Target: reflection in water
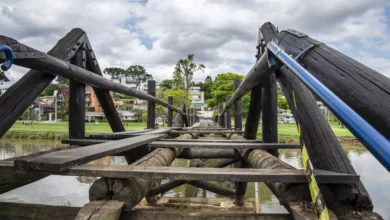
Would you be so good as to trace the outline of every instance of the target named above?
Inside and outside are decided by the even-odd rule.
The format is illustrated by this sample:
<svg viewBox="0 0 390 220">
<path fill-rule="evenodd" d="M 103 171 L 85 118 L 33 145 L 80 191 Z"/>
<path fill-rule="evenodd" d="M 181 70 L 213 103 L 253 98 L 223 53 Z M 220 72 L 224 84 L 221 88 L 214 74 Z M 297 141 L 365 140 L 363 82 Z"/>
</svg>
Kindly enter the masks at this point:
<svg viewBox="0 0 390 220">
<path fill-rule="evenodd" d="M 81 206 L 88 202 L 88 192 L 90 185 L 98 178 L 90 177 L 82 177 L 60 176 L 52 175 L 30 184 L 0 195 L 0 201 L 35 203 L 53 205 L 62 205 Z M 357 173 L 361 176 L 361 180 L 366 187 L 372 198 L 374 203 L 374 210 L 380 214 L 385 219 L 390 219 L 390 191 L 388 186 L 390 182 L 390 175 L 369 152 L 362 148 L 347 147 L 345 150 Z M 27 141 L 0 139 L 0 159 L 4 159 L 17 156 L 21 156 L 58 147 L 64 147 L 60 142 L 36 140 L 29 140 Z M 286 212 L 285 208 L 280 206 L 278 201 L 265 184 L 259 183 L 260 197 L 260 204 L 262 212 Z M 174 197 L 202 197 L 215 198 L 220 196 L 214 193 L 185 184 L 166 193 L 165 196 Z M 284 161 L 297 168 L 302 168 L 300 150 L 280 150 L 280 158 Z M 122 157 L 107 157 L 91 162 L 93 164 L 109 164 L 126 165 L 126 160 Z M 249 183 L 246 194 L 246 198 L 255 198 L 254 183 Z M 178 159 L 171 166 L 183 167 L 187 167 L 189 164 L 188 160 Z M 223 183 L 231 186 L 231 183 Z"/>
</svg>

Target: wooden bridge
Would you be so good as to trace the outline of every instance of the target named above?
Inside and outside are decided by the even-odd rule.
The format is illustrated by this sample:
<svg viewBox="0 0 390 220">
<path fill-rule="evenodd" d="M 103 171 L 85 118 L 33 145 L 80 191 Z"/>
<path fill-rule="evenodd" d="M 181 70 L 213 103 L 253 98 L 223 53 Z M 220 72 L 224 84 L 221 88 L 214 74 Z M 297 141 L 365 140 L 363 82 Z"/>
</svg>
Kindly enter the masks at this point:
<svg viewBox="0 0 390 220">
<path fill-rule="evenodd" d="M 0 137 L 4 135 L 26 109 L 57 76 L 69 78 L 69 140 L 62 140 L 70 147 L 0 161 L 0 194 L 53 174 L 60 175 L 102 177 L 93 183 L 89 192 L 90 202 L 83 207 L 72 207 L 0 202 L 0 219 L 9 219 L 194 219 L 383 219 L 373 211 L 373 205 L 369 195 L 317 105 L 313 93 L 323 100 L 339 118 L 389 170 L 385 158 L 389 155 L 390 123 L 390 80 L 382 75 L 333 49 L 295 30 L 287 30 L 279 33 L 271 23 L 265 23 L 259 30 L 256 63 L 242 82 L 234 81 L 235 92 L 218 111 L 213 123 L 200 122 L 195 111 L 184 103 L 178 108 L 173 106 L 173 96 L 166 103 L 156 98 L 156 83 L 152 80 L 148 82 L 148 93 L 129 88 L 103 78 L 97 59 L 85 32 L 80 29 L 74 29 L 63 38 L 46 54 L 5 36 L 0 36 L 0 44 L 7 45 L 13 52 L 13 64 L 32 69 L 0 97 Z M 147 129 L 138 131 L 125 131 L 108 91 L 114 91 L 148 101 Z M 296 120 L 300 136 L 300 144 L 278 144 L 277 117 L 277 81 L 281 87 Z M 85 135 L 85 85 L 92 86 L 114 133 Z M 264 182 L 290 214 L 259 213 L 251 203 L 245 200 L 247 182 Z M 161 197 L 165 192 L 184 184 L 190 184 L 226 197 L 226 199 L 174 198 Z M 278 159 L 278 149 L 302 149 L 304 170 L 298 169 Z M 357 122 L 362 118 L 361 128 L 377 140 L 374 144 L 355 129 L 355 122 L 338 113 L 340 105 L 350 107 L 343 112 L 353 111 Z M 154 129 L 156 103 L 168 108 L 168 128 Z M 111 155 L 124 156 L 129 165 L 96 165 L 87 163 Z M 319 84 L 338 97 L 332 99 L 322 94 L 312 82 L 300 74 L 304 67 Z M 243 132 L 241 96 L 250 92 L 249 111 Z M 189 167 L 173 167 L 169 165 L 177 158 L 192 160 Z M 182 206 L 202 207 L 197 211 L 186 213 L 177 210 Z M 0 53 L 0 62 L 8 62 L 5 68 L 11 63 L 9 53 Z M 234 182 L 233 188 L 218 184 L 218 180 Z M 262 133 L 261 141 L 256 139 L 260 118 Z M 333 108 L 331 103 L 325 101 L 339 99 L 342 103 Z M 234 108 L 234 128 L 231 124 L 231 112 Z M 271 50 L 273 45 L 277 45 L 276 51 Z M 209 159 L 215 159 L 210 163 L 205 163 Z"/>
</svg>

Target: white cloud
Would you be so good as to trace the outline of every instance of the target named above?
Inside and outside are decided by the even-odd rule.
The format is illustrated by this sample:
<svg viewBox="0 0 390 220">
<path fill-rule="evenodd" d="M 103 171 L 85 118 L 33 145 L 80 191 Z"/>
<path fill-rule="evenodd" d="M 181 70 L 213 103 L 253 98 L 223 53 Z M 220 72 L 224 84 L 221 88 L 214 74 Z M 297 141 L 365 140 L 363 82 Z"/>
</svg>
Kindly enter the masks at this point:
<svg viewBox="0 0 390 220">
<path fill-rule="evenodd" d="M 214 76 L 224 72 L 236 72 L 245 75 L 255 60 L 255 51 L 258 27 L 267 21 L 271 21 L 281 29 L 294 28 L 327 43 L 340 50 L 353 50 L 355 46 L 350 40 L 365 43 L 363 47 L 354 49 L 365 52 L 371 49 L 369 42 L 388 41 L 387 33 L 388 23 L 385 13 L 386 0 L 370 1 L 362 0 L 348 1 L 330 0 L 314 1 L 282 0 L 244 0 L 240 1 L 230 0 L 219 1 L 215 0 L 152 0 L 148 1 L 106 0 L 99 1 L 91 0 L 80 1 L 74 0 L 53 1 L 49 0 L 3 0 L 0 4 L 0 26 L 3 34 L 42 51 L 48 51 L 63 36 L 74 27 L 80 27 L 86 31 L 97 56 L 102 69 L 111 66 L 125 67 L 135 64 L 143 65 L 158 81 L 171 78 L 175 62 L 190 53 L 195 53 L 195 60 L 206 65 L 205 73 L 195 73 L 195 80 L 202 80 L 208 75 Z M 378 58 L 378 54 L 372 54 L 382 65 L 372 65 L 373 60 L 361 54 L 355 58 L 385 73 L 390 73 L 390 68 L 385 58 Z M 13 82 L 24 73 L 20 68 L 15 68 L 9 73 Z M 153 49 L 148 49 L 143 43 L 147 38 Z"/>
</svg>

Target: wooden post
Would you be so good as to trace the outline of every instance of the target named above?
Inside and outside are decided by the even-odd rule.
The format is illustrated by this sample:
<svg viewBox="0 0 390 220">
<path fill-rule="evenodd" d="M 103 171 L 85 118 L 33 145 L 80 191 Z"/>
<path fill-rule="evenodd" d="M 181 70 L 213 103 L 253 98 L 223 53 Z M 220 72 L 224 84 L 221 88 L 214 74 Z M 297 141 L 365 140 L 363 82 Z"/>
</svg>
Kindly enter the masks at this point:
<svg viewBox="0 0 390 220">
<path fill-rule="evenodd" d="M 278 135 L 277 112 L 277 86 L 276 82 L 275 73 L 272 73 L 269 78 L 265 80 L 263 89 L 262 112 L 262 141 L 265 143 L 278 143 Z M 265 44 L 271 41 L 273 37 L 277 34 L 276 28 L 272 25 L 263 25 L 260 29 L 264 38 Z M 268 152 L 278 158 L 278 150 L 276 149 L 274 150 L 268 150 Z"/>
<path fill-rule="evenodd" d="M 0 98 L 0 139 L 23 113 L 52 81 L 56 76 L 48 73 L 32 70 L 30 70 L 18 81 L 9 88 Z M 76 44 L 84 35 L 84 31 L 78 28 L 71 31 L 56 44 L 47 54 L 54 56 L 65 61 L 69 61 L 74 56 L 74 52 L 70 52 L 69 48 L 77 47 Z M 7 43 L 0 39 L 0 44 Z"/>
<path fill-rule="evenodd" d="M 108 90 L 104 90 L 96 87 L 92 87 L 102 109 L 113 132 L 121 132 L 125 131 L 122 121 L 118 113 L 114 103 L 113 98 Z M 87 51 L 86 56 L 87 58 L 86 69 L 100 76 L 103 76 L 102 72 L 97 61 L 96 56 L 88 39 L 86 35 L 84 41 L 87 46 Z"/>
<path fill-rule="evenodd" d="M 223 115 L 223 120 L 222 121 L 223 123 L 223 127 L 227 128 L 228 124 L 227 123 L 227 110 Z M 226 103 L 227 102 L 223 103 L 223 109 L 226 107 Z"/>
<path fill-rule="evenodd" d="M 294 116 L 299 123 L 301 131 L 302 139 L 308 151 L 312 164 L 315 169 L 322 169 L 342 173 L 357 174 L 334 133 L 323 115 L 317 105 L 313 95 L 307 87 L 291 72 L 284 67 L 277 72 L 277 79 L 280 85 Z M 357 184 L 350 184 L 320 185 L 320 188 L 323 193 L 324 198 L 328 207 L 334 211 L 338 218 L 348 218 L 348 213 L 359 212 L 361 215 L 369 218 L 373 216 L 372 212 L 373 206 L 369 195 L 362 183 L 360 182 Z M 270 38 L 266 42 L 275 37 L 275 32 L 271 30 L 267 34 Z M 274 28 L 272 24 L 268 22 L 263 25 L 269 30 Z M 327 72 L 331 72 L 328 66 L 326 68 Z M 292 38 L 286 36 L 288 40 Z M 315 62 L 320 63 L 317 59 Z M 307 39 L 306 37 L 301 39 Z M 300 41 L 300 37 L 297 41 Z"/>
<path fill-rule="evenodd" d="M 226 112 L 226 128 L 231 128 L 231 112 L 229 108 Z M 232 97 L 226 97 L 226 102 L 228 102 L 228 100 Z"/>
<path fill-rule="evenodd" d="M 255 87 L 252 90 L 250 98 L 250 102 L 245 127 L 245 132 L 244 136 L 245 138 L 250 140 L 254 140 L 257 138 L 257 134 L 260 118 L 262 106 L 261 102 L 262 96 L 262 88 L 260 84 Z"/>
<path fill-rule="evenodd" d="M 234 105 L 235 110 L 234 113 L 234 127 L 236 131 L 242 131 L 242 99 L 239 99 Z M 234 90 L 236 91 L 238 88 L 241 82 L 241 80 L 234 80 Z"/>
<path fill-rule="evenodd" d="M 263 90 L 262 117 L 262 141 L 265 143 L 278 143 L 277 110 L 277 88 L 275 76 L 273 72 L 272 75 L 268 78 L 264 84 Z M 268 152 L 277 157 L 278 155 L 278 150 L 277 149 L 273 150 L 268 150 Z"/>
<path fill-rule="evenodd" d="M 194 125 L 197 121 L 196 120 L 196 109 L 194 108 L 192 108 L 192 115 L 193 113 L 192 119 Z"/>
<path fill-rule="evenodd" d="M 155 127 L 155 103 L 151 101 L 148 101 L 147 110 L 147 128 L 152 129 Z M 148 94 L 154 96 L 156 96 L 156 81 L 154 80 L 148 80 Z"/>
<path fill-rule="evenodd" d="M 168 109 L 168 127 L 172 127 L 173 123 L 173 111 L 170 109 Z M 168 104 L 173 105 L 173 96 L 168 96 Z"/>
<path fill-rule="evenodd" d="M 83 139 L 85 136 L 85 84 L 71 79 L 69 81 L 69 137 L 72 139 Z M 71 63 L 82 68 L 86 68 L 86 64 L 85 62 L 86 58 L 85 49 L 85 45 L 83 42 L 82 45 L 79 49 L 76 54 L 71 61 Z"/>
</svg>

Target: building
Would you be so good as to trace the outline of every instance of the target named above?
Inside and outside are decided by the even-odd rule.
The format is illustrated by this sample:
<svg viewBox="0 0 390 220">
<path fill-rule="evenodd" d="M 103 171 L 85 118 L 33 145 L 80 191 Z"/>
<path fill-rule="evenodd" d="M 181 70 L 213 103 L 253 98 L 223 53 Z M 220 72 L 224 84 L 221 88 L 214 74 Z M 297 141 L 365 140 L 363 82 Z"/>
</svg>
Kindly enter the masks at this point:
<svg viewBox="0 0 390 220">
<path fill-rule="evenodd" d="M 192 87 L 190 88 L 189 89 L 190 96 L 191 102 L 191 107 L 198 110 L 202 110 L 203 112 L 205 104 L 204 103 L 204 92 L 202 91 L 200 91 L 200 87 Z"/>
<path fill-rule="evenodd" d="M 88 106 L 88 110 L 92 112 L 103 112 L 103 110 L 99 103 L 99 102 L 95 93 L 91 86 L 86 86 L 86 92 L 85 103 L 87 108 Z M 111 90 L 110 92 L 111 98 L 112 98 L 114 102 L 114 94 Z"/>
<path fill-rule="evenodd" d="M 44 118 L 46 114 L 48 114 L 54 110 L 54 107 L 50 104 L 46 102 L 43 100 L 35 100 L 32 105 L 32 110 L 33 115 L 32 116 L 34 120 L 38 120 L 39 121 L 43 120 L 43 116 Z"/>
</svg>

